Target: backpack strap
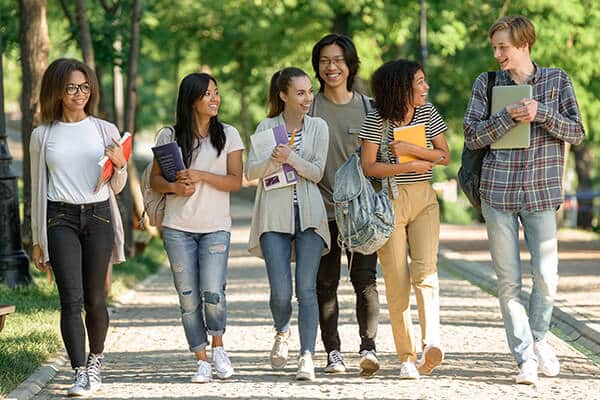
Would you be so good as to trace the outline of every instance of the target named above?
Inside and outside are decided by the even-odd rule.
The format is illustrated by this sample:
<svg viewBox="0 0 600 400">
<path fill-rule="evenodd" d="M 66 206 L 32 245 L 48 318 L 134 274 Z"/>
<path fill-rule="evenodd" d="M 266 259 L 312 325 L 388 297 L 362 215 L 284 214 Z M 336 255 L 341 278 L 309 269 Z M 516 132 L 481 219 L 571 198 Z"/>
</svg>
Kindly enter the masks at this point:
<svg viewBox="0 0 600 400">
<path fill-rule="evenodd" d="M 373 99 L 363 94 L 359 94 L 361 97 L 363 104 L 363 106 L 365 110 L 365 114 L 369 114 L 370 112 L 374 110 L 374 103 Z"/>
<path fill-rule="evenodd" d="M 496 71 L 488 71 L 487 74 L 486 92 L 487 100 L 487 115 L 486 119 L 489 119 L 491 112 L 492 94 L 492 90 L 495 85 Z"/>
<path fill-rule="evenodd" d="M 322 92 L 318 92 L 314 97 L 313 101 L 310 106 L 308 114 L 309 116 L 314 117 L 315 115 L 316 110 L 316 106 L 317 98 L 319 97 L 319 93 L 321 93 Z"/>
<path fill-rule="evenodd" d="M 383 162 L 386 163 L 390 163 L 390 159 L 388 155 L 389 135 L 389 130 L 391 129 L 391 125 L 387 119 L 383 119 L 383 128 L 382 136 L 379 148 L 379 153 Z M 382 183 L 385 188 L 391 189 L 391 195 L 392 199 L 398 199 L 398 190 L 396 181 L 394 176 L 382 178 Z"/>
</svg>

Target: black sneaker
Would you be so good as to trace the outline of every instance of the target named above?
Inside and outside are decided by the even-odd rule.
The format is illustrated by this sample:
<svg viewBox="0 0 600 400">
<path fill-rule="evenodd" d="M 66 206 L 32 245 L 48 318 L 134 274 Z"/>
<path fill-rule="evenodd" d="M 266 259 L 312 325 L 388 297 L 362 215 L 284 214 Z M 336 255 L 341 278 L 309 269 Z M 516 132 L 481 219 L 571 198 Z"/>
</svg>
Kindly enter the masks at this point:
<svg viewBox="0 0 600 400">
<path fill-rule="evenodd" d="M 328 363 L 323 372 L 330 373 L 341 373 L 347 371 L 341 353 L 337 350 L 332 350 L 328 355 Z"/>
</svg>

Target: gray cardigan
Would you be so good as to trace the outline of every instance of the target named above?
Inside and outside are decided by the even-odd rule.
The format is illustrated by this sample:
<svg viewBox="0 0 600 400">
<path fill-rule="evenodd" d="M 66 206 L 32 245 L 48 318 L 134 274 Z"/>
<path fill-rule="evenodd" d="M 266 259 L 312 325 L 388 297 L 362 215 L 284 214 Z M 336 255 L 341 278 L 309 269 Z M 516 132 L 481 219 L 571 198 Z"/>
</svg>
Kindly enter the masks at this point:
<svg viewBox="0 0 600 400">
<path fill-rule="evenodd" d="M 297 170 L 299 178 L 296 188 L 300 217 L 301 230 L 314 228 L 316 232 L 325 242 L 324 254 L 328 253 L 330 246 L 330 236 L 326 211 L 320 191 L 317 184 L 323 177 L 327 155 L 329 136 L 328 127 L 324 119 L 311 117 L 307 115 L 304 119 L 304 126 L 300 151 L 290 153 L 287 163 Z M 251 226 L 249 242 L 249 253 L 263 258 L 259 240 L 262 233 L 269 231 L 294 234 L 293 191 L 293 185 L 265 192 L 261 181 L 257 189 Z M 269 158 L 265 159 L 258 159 L 255 153 L 251 147 L 246 164 L 245 174 L 248 181 L 264 177 L 276 171 L 280 166 Z M 285 124 L 281 113 L 278 117 L 264 119 L 256 128 L 257 132 Z"/>
<path fill-rule="evenodd" d="M 44 255 L 44 262 L 49 262 L 49 257 L 47 241 L 47 198 L 48 180 L 45 153 L 50 125 L 41 125 L 33 130 L 29 147 L 31 162 L 31 224 L 33 245 L 40 245 Z M 124 246 L 124 232 L 117 202 L 115 195 L 121 191 L 127 182 L 127 174 L 125 170 L 123 173 L 114 173 L 109 183 L 109 200 L 114 231 L 114 239 L 112 255 L 110 262 L 114 264 L 125 261 Z M 112 144 L 112 138 L 118 139 L 120 135 L 116 125 L 94 117 L 90 117 L 102 138 L 105 146 Z"/>
</svg>

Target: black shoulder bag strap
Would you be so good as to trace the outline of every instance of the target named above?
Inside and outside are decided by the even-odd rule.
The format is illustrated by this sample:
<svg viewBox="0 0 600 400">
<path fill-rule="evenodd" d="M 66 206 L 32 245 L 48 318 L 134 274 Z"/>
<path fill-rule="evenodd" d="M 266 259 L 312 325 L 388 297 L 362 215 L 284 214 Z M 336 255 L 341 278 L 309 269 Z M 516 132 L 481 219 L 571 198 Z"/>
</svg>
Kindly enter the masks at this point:
<svg viewBox="0 0 600 400">
<path fill-rule="evenodd" d="M 487 74 L 486 97 L 487 95 L 487 115 L 486 120 L 487 118 L 488 120 L 491 115 L 492 92 L 493 87 L 495 86 L 495 82 L 496 72 L 494 71 L 488 71 Z"/>
</svg>

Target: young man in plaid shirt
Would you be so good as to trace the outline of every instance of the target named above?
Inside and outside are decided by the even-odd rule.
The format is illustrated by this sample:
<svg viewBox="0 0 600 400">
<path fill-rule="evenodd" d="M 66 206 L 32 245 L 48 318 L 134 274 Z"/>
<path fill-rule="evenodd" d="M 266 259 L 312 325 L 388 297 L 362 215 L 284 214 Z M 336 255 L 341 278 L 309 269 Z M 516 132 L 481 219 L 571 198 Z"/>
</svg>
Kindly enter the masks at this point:
<svg viewBox="0 0 600 400">
<path fill-rule="evenodd" d="M 523 384 L 536 384 L 538 370 L 547 376 L 557 376 L 560 369 L 556 355 L 544 338 L 549 328 L 558 279 L 558 264 L 556 211 L 562 202 L 562 182 L 565 142 L 578 145 L 583 140 L 584 131 L 571 80 L 563 70 L 556 68 L 544 68 L 533 62 L 530 53 L 536 38 L 533 24 L 525 17 L 517 15 L 501 18 L 490 29 L 489 34 L 495 59 L 500 64 L 500 71 L 496 72 L 495 85 L 511 85 L 528 84 L 532 86 L 532 99 L 524 99 L 488 116 L 487 73 L 480 74 L 475 81 L 464 121 L 465 144 L 471 149 L 483 148 L 498 140 L 519 122 L 531 123 L 529 148 L 489 150 L 483 161 L 480 188 L 482 213 L 486 221 L 490 251 L 498 279 L 499 300 L 509 346 L 520 369 L 515 382 Z M 531 255 L 533 285 L 529 305 L 529 317 L 520 298 L 522 278 L 518 236 L 519 220 L 523 227 L 527 246 Z"/>
</svg>

